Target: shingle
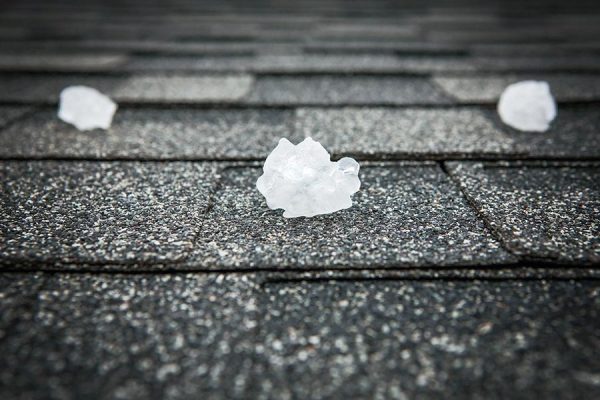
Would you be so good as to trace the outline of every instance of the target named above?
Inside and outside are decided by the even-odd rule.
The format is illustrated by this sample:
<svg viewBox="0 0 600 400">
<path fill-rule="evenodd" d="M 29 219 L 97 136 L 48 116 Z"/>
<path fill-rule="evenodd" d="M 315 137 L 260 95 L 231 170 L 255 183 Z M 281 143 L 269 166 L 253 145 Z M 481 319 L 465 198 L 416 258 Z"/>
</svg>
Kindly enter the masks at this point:
<svg viewBox="0 0 600 400">
<path fill-rule="evenodd" d="M 0 106 L 0 128 L 3 127 L 9 123 L 22 116 L 28 112 L 32 109 L 28 107 L 12 106 Z"/>
<path fill-rule="evenodd" d="M 298 55 L 262 55 L 257 58 L 251 67 L 253 71 L 264 73 L 347 73 L 351 72 L 358 73 L 366 73 L 391 72 L 398 71 L 401 66 L 397 57 L 390 55 L 319 55 L 302 54 Z"/>
<path fill-rule="evenodd" d="M 141 56 L 134 58 L 125 68 L 134 71 L 189 71 L 222 72 L 291 73 L 363 73 L 368 74 L 411 73 L 420 74 L 435 72 L 458 71 L 471 71 L 475 69 L 475 63 L 467 58 L 456 56 L 438 56 L 434 57 L 422 56 L 400 56 L 389 54 L 341 54 L 337 55 L 305 54 L 263 54 L 255 56 L 207 56 L 203 57 L 193 56 L 149 56 Z"/>
<path fill-rule="evenodd" d="M 125 55 L 113 54 L 51 54 L 4 54 L 0 56 L 0 70 L 29 71 L 83 71 L 106 71 L 118 69 L 125 63 L 126 59 Z"/>
<path fill-rule="evenodd" d="M 448 166 L 450 173 L 460 185 L 469 199 L 484 217 L 502 241 L 504 246 L 512 252 L 528 259 L 554 261 L 564 263 L 591 264 L 600 262 L 600 165 L 593 163 L 589 164 L 507 163 L 456 163 L 450 162 Z"/>
<path fill-rule="evenodd" d="M 600 319 L 600 283 L 593 281 L 509 281 L 501 282 L 479 281 L 330 282 L 326 281 L 266 284 L 263 303 L 264 313 L 258 335 L 264 342 L 261 354 L 269 368 L 259 383 L 259 397 L 319 399 L 376 398 L 509 398 L 513 399 L 548 398 L 595 398 L 600 396 L 596 372 L 600 366 L 596 351 L 599 345 L 600 328 L 592 322 Z"/>
<path fill-rule="evenodd" d="M 496 124 L 516 144 L 517 152 L 533 157 L 539 157 L 554 158 L 561 157 L 574 159 L 591 158 L 600 158 L 600 114 L 595 105 L 581 105 L 577 106 L 561 105 L 558 110 L 558 115 L 551 125 L 548 131 L 539 134 L 528 132 L 520 132 L 501 123 L 499 116 L 495 112 L 491 114 Z"/>
<path fill-rule="evenodd" d="M 141 55 L 133 57 L 125 68 L 134 71 L 176 71 L 180 70 L 185 71 L 248 71 L 250 65 L 257 57 L 251 54 L 243 55 L 217 56 L 217 55 L 200 56 L 186 55 L 188 56 L 166 55 L 152 55 Z"/>
<path fill-rule="evenodd" d="M 91 263 L 172 262 L 183 259 L 192 247 L 200 219 L 207 208 L 216 173 L 211 164 L 177 163 L 120 163 L 47 161 L 43 162 L 0 162 L 1 184 L 0 207 L 3 211 L 0 217 L 0 262 L 10 265 L 21 263 Z"/>
<path fill-rule="evenodd" d="M 219 102 L 228 102 L 238 100 L 244 96 L 251 88 L 253 81 L 252 76 L 242 75 L 200 76 L 193 75 L 187 76 L 169 75 L 165 76 L 133 76 L 124 81 L 113 93 L 115 98 L 127 102 L 178 102 L 189 103 L 214 101 Z"/>
<path fill-rule="evenodd" d="M 37 52 L 61 52 L 65 51 L 78 52 L 125 52 L 149 54 L 195 54 L 200 56 L 208 54 L 249 54 L 258 48 L 268 47 L 271 43 L 239 42 L 178 42 L 157 39 L 149 40 L 88 39 L 68 42 L 58 40 L 32 41 L 3 41 L 0 45 L 0 49 L 13 52 L 22 51 L 30 53 Z"/>
<path fill-rule="evenodd" d="M 600 80 L 597 75 L 575 74 L 554 74 L 550 75 L 538 74 L 531 74 L 527 75 L 501 75 L 458 77 L 437 77 L 433 80 L 442 87 L 447 94 L 453 96 L 461 102 L 474 103 L 495 103 L 502 92 L 509 84 L 524 80 L 540 80 L 549 82 L 552 93 L 558 101 L 592 101 L 600 99 Z"/>
<path fill-rule="evenodd" d="M 575 72 L 573 71 L 595 72 L 600 71 L 600 56 L 591 56 L 589 55 L 579 56 L 571 54 L 562 56 L 557 55 L 545 56 L 510 56 L 506 55 L 499 57 L 475 57 L 473 60 L 477 70 L 482 71 L 519 72 L 533 72 L 562 71 Z"/>
<path fill-rule="evenodd" d="M 600 269 L 593 266 L 579 266 L 572 268 L 559 264 L 542 265 L 535 263 L 523 263 L 517 268 L 513 265 L 499 265 L 481 266 L 477 268 L 445 267 L 446 268 L 432 267 L 373 269 L 339 269 L 305 270 L 283 269 L 266 273 L 263 284 L 287 282 L 285 283 L 296 283 L 305 281 L 352 280 L 356 281 L 363 280 L 373 281 L 378 280 L 476 280 L 547 280 L 551 279 L 570 280 L 600 279 Z"/>
<path fill-rule="evenodd" d="M 112 97 L 118 102 L 149 103 L 183 103 L 228 102 L 238 100 L 250 90 L 253 81 L 252 77 L 245 75 L 219 75 L 209 76 L 187 75 L 137 75 L 129 77 L 123 76 L 102 76 L 52 75 L 47 76 L 33 75 L 0 76 L 0 85 L 4 89 L 0 95 L 0 101 L 32 102 L 53 103 L 57 102 L 60 91 L 66 86 L 75 85 L 84 85 L 93 87 Z"/>
<path fill-rule="evenodd" d="M 564 38 L 562 33 L 555 29 L 549 26 L 543 27 L 493 27 L 489 27 L 482 29 L 466 29 L 454 30 L 445 28 L 437 29 L 432 29 L 428 31 L 426 36 L 428 40 L 432 42 L 470 44 L 475 44 L 488 43 L 492 44 L 503 43 L 512 43 L 551 42 L 559 43 Z"/>
<path fill-rule="evenodd" d="M 326 105 L 384 104 L 389 105 L 418 104 L 447 104 L 452 101 L 433 85 L 429 79 L 413 77 L 381 77 L 359 76 L 347 77 L 331 76 L 292 77 L 262 76 L 257 79 L 253 89 L 248 97 L 247 101 L 252 104 L 291 105 L 295 104 Z"/>
<path fill-rule="evenodd" d="M 356 39 L 363 40 L 372 40 L 376 41 L 389 39 L 400 40 L 414 38 L 418 35 L 418 27 L 410 24 L 405 21 L 401 24 L 394 20 L 394 23 L 384 23 L 381 21 L 376 21 L 368 24 L 366 20 L 356 21 L 350 21 L 346 19 L 338 22 L 328 21 L 323 21 L 309 33 L 312 38 L 320 38 L 330 40 L 336 40 L 351 41 Z"/>
<path fill-rule="evenodd" d="M 253 343 L 257 317 L 256 285 L 250 275 L 183 275 L 47 274 L 44 288 L 36 293 L 37 298 L 29 315 L 14 324 L 10 333 L 1 342 L 0 397 L 4 399 L 95 398 L 128 399 L 205 398 L 241 398 L 250 394 Z"/>
<path fill-rule="evenodd" d="M 353 154 L 381 157 L 402 157 L 456 155 L 510 154 L 515 152 L 514 140 L 495 126 L 482 111 L 476 108 L 407 108 L 401 109 L 379 108 L 342 108 L 335 109 L 301 108 L 297 110 L 296 129 L 302 136 L 310 136 L 320 141 L 331 151 L 338 155 Z"/>
<path fill-rule="evenodd" d="M 449 55 L 466 54 L 465 47 L 442 43 L 420 42 L 385 42 L 370 40 L 355 41 L 318 42 L 311 42 L 304 45 L 303 48 L 306 53 L 315 54 L 331 54 L 364 53 L 369 54 L 396 53 L 402 55 Z"/>
<path fill-rule="evenodd" d="M 240 268 L 323 268 L 329 267 L 358 268 L 425 266 L 476 265 L 495 263 L 508 263 L 515 260 L 502 250 L 470 208 L 460 193 L 435 163 L 363 167 L 360 174 L 362 189 L 353 197 L 354 207 L 333 214 L 311 218 L 283 219 L 281 210 L 269 210 L 263 197 L 256 189 L 255 182 L 262 172 L 259 168 L 233 168 L 225 171 L 213 206 L 207 216 L 211 223 L 202 225 L 193 254 L 186 262 L 189 267 L 215 269 Z"/>
<path fill-rule="evenodd" d="M 321 72 L 387 72 L 399 70 L 398 58 L 391 55 L 383 55 L 372 57 L 356 55 L 332 56 L 306 55 L 265 55 L 249 56 L 217 57 L 142 57 L 132 60 L 128 67 L 133 70 L 180 70 L 203 71 L 229 71 L 296 73 Z"/>
<path fill-rule="evenodd" d="M 265 158 L 282 136 L 297 141 L 293 129 L 294 111 L 282 110 L 254 109 L 242 110 L 235 109 L 227 110 L 159 109 L 134 109 L 120 108 L 116 114 L 110 129 L 106 131 L 81 132 L 57 119 L 55 110 L 40 112 L 0 132 L 0 157 L 12 158 L 69 157 L 85 158 L 166 159 L 232 159 Z"/>
</svg>

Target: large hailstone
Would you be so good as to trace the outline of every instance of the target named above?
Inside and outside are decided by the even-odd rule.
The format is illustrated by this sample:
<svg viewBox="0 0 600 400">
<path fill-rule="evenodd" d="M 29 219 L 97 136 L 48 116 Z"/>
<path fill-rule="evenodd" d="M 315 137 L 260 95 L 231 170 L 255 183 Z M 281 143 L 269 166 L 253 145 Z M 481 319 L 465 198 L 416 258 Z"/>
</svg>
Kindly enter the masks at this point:
<svg viewBox="0 0 600 400">
<path fill-rule="evenodd" d="M 256 185 L 261 194 L 265 196 L 269 208 L 274 209 L 282 208 L 286 212 L 282 215 L 287 218 L 304 216 L 309 217 L 321 214 L 326 214 L 352 207 L 351 195 L 360 189 L 360 181 L 358 177 L 359 165 L 354 159 L 346 157 L 336 162 L 330 161 L 330 155 L 321 144 L 310 138 L 306 139 L 297 145 L 292 144 L 289 140 L 282 138 L 276 147 L 267 158 L 263 167 L 264 173 L 257 181 Z"/>
<path fill-rule="evenodd" d="M 508 86 L 501 95 L 498 105 L 498 112 L 503 122 L 508 125 L 516 129 L 523 131 L 543 132 L 548 129 L 551 121 L 556 117 L 557 111 L 557 107 L 547 82 L 539 81 L 522 81 Z"/>
<path fill-rule="evenodd" d="M 62 90 L 60 94 L 60 104 L 58 113 L 58 117 L 65 122 L 72 124 L 78 129 L 82 131 L 95 129 L 97 128 L 106 129 L 110 128 L 112 120 L 117 108 L 117 104 L 108 97 L 93 88 L 84 86 L 71 86 Z"/>
</svg>

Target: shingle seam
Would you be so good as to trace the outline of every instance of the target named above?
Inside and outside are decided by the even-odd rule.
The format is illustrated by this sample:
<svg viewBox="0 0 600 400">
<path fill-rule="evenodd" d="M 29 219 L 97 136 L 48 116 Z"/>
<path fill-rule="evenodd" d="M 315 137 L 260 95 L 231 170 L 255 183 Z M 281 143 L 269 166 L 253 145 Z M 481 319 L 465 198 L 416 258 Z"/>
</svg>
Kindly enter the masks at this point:
<svg viewBox="0 0 600 400">
<path fill-rule="evenodd" d="M 212 183 L 211 186 L 211 193 L 208 199 L 208 203 L 202 215 L 198 221 L 199 224 L 206 223 L 211 223 L 209 216 L 210 213 L 217 203 L 216 199 L 222 187 L 223 177 L 222 173 L 228 166 L 222 166 L 217 164 L 215 171 L 216 175 L 210 179 Z M 179 262 L 185 265 L 190 258 L 200 239 L 201 230 L 199 225 L 191 241 L 192 244 L 190 250 L 188 250 L 185 256 Z"/>
<path fill-rule="evenodd" d="M 479 220 L 483 223 L 492 236 L 499 244 L 503 250 L 512 255 L 522 262 L 527 260 L 521 255 L 516 253 L 508 247 L 502 238 L 501 234 L 497 230 L 491 223 L 487 216 L 480 211 L 475 201 L 462 186 L 457 178 L 449 172 L 445 161 L 440 161 L 439 165 L 441 169 L 451 182 L 452 182 L 462 195 Z M 535 260 L 539 262 L 543 260 Z"/>
</svg>

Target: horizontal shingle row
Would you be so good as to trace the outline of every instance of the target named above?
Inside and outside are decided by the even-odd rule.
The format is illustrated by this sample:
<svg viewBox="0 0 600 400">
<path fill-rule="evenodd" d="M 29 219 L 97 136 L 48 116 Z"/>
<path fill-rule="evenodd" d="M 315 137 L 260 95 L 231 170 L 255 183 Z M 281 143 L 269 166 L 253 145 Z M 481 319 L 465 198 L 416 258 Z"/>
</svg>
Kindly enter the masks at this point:
<svg viewBox="0 0 600 400">
<path fill-rule="evenodd" d="M 600 118 L 593 105 L 565 106 L 560 107 L 558 116 L 547 133 L 537 134 L 518 132 L 501 123 L 495 111 L 485 107 L 419 108 L 345 107 L 337 108 L 302 107 L 294 109 L 249 108 L 245 109 L 137 108 L 122 107 L 116 114 L 112 127 L 107 131 L 81 132 L 59 120 L 54 109 L 38 110 L 0 130 L 0 158 L 35 158 L 162 159 L 166 160 L 193 159 L 229 160 L 234 159 L 264 159 L 282 136 L 296 143 L 309 135 L 320 142 L 337 157 L 351 154 L 363 159 L 452 158 L 600 158 Z M 27 108 L 0 107 L 0 115 L 6 124 L 24 112 Z"/>
<path fill-rule="evenodd" d="M 556 100 L 560 102 L 572 101 L 576 102 L 595 101 L 600 98 L 600 80 L 596 74 L 529 74 L 466 76 L 447 77 L 441 76 L 437 77 L 433 80 L 444 89 L 444 91 L 461 103 L 492 103 L 497 101 L 502 92 L 509 84 L 524 80 L 530 80 L 547 81 Z"/>
<path fill-rule="evenodd" d="M 330 267 L 370 268 L 385 267 L 488 265 L 509 264 L 517 261 L 513 254 L 530 261 L 597 264 L 600 260 L 598 164 L 501 164 L 449 163 L 448 168 L 471 204 L 435 163 L 365 165 L 361 172 L 362 186 L 351 209 L 311 219 L 282 219 L 280 211 L 270 211 L 254 186 L 261 172 L 259 168 L 230 168 L 219 173 L 211 163 L 171 163 L 25 162 L 1 162 L 3 176 L 0 261 L 7 267 L 74 264 L 64 268 L 104 268 L 98 263 L 115 264 L 114 268 L 163 268 L 166 263 L 172 268 L 193 269 L 317 268 Z"/>
<path fill-rule="evenodd" d="M 216 168 L 210 163 L 163 163 L 41 162 L 1 162 L 0 167 L 1 182 L 0 207 L 0 258 L 5 265 L 18 262 L 41 263 L 80 262 L 93 264 L 151 262 L 172 263 L 183 259 L 194 245 L 198 225 L 209 205 L 212 185 L 217 178 Z"/>
<path fill-rule="evenodd" d="M 282 49 L 281 54 L 180 55 L 159 54 L 135 55 L 83 52 L 36 54 L 23 53 L 5 54 L 0 56 L 0 70 L 15 72 L 73 72 L 150 72 L 154 71 L 167 72 L 211 72 L 228 73 L 291 74 L 295 73 L 308 74 L 326 73 L 331 74 L 361 73 L 372 74 L 420 74 L 466 72 L 544 72 L 563 71 L 596 72 L 600 71 L 600 56 L 589 55 L 527 56 L 476 56 L 436 54 L 432 55 L 405 55 L 389 53 L 362 54 L 358 51 L 354 53 L 350 50 L 340 54 L 316 54 Z"/>
<path fill-rule="evenodd" d="M 4 162 L 0 164 L 4 178 L 1 201 L 4 212 L 0 222 L 3 231 L 0 261 L 6 266 L 46 264 L 96 264 L 84 268 L 103 269 L 99 263 L 122 264 L 126 270 L 136 263 L 143 269 L 165 264 L 186 269 L 293 268 L 323 266 L 358 267 L 432 265 L 468 265 L 510 263 L 515 259 L 506 253 L 472 212 L 460 193 L 435 163 L 362 168 L 363 186 L 352 209 L 328 216 L 311 219 L 282 219 L 280 211 L 270 211 L 254 186 L 260 173 L 258 168 L 233 168 L 225 171 L 217 192 L 211 189 L 219 177 L 210 163 L 137 163 L 59 162 Z M 207 214 L 210 198 L 214 202 Z"/>
<path fill-rule="evenodd" d="M 65 393 L 80 398 L 94 397 L 140 399 L 191 398 L 203 392 L 219 398 L 340 398 L 358 395 L 367 398 L 408 396 L 413 397 L 468 396 L 486 398 L 513 397 L 514 387 L 505 382 L 516 382 L 523 398 L 539 396 L 550 398 L 596 397 L 598 325 L 590 322 L 600 318 L 599 285 L 597 281 L 462 282 L 458 281 L 266 282 L 261 274 L 138 274 L 0 274 L 0 345 L 3 367 L 0 371 L 0 397 L 14 399 L 63 398 Z"/>
<path fill-rule="evenodd" d="M 306 75 L 291 74 L 287 75 L 255 75 L 240 73 L 159 73 L 128 75 L 62 75 L 8 74 L 0 77 L 0 83 L 4 89 L 0 95 L 0 103 L 56 103 L 61 89 L 70 85 L 85 85 L 95 87 L 111 96 L 118 102 L 130 104 L 226 104 L 280 106 L 321 105 L 446 105 L 466 103 L 494 104 L 506 86 L 517 81 L 531 79 L 548 81 L 553 94 L 559 102 L 588 102 L 600 100 L 600 81 L 597 74 L 511 74 L 439 76 L 434 77 L 393 75 L 332 75 L 328 74 Z"/>
<path fill-rule="evenodd" d="M 578 163 L 556 164 L 539 162 L 535 163 L 487 163 L 452 162 L 447 163 L 450 173 L 459 184 L 467 197 L 501 240 L 505 247 L 515 254 L 533 259 L 544 259 L 580 265 L 600 263 L 600 165 L 596 163 Z"/>
</svg>

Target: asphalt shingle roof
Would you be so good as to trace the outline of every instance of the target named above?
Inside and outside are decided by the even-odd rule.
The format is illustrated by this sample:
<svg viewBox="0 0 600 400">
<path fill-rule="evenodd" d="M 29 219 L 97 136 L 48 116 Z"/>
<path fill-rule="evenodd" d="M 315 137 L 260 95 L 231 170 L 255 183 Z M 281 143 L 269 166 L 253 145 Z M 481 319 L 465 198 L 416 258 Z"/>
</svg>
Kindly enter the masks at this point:
<svg viewBox="0 0 600 400">
<path fill-rule="evenodd" d="M 469 0 L 403 2 L 402 7 L 380 1 L 226 2 L 219 1 L 154 3 L 85 1 L 52 3 L 27 0 L 4 5 L 0 20 L 0 399 L 7 399 L 388 398 L 599 398 L 600 242 L 600 40 L 600 9 L 595 1 L 543 1 L 500 4 Z M 283 219 L 281 210 L 270 210 L 254 186 L 263 161 L 282 136 L 296 143 L 308 135 L 322 142 L 335 159 L 353 155 L 361 164 L 362 187 L 349 210 L 314 218 Z M 503 124 L 494 107 L 505 85 L 524 79 L 547 80 L 558 103 L 558 116 L 546 133 L 521 133 Z M 59 92 L 67 85 L 90 85 L 114 98 L 120 105 L 110 130 L 81 132 L 56 118 Z"/>
</svg>

